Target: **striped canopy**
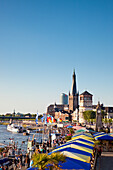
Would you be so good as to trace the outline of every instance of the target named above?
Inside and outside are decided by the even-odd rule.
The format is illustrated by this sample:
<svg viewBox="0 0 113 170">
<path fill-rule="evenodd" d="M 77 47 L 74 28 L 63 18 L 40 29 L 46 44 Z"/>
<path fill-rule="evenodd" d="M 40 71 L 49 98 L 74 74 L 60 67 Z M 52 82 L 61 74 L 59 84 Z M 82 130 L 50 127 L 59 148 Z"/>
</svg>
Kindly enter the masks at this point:
<svg viewBox="0 0 113 170">
<path fill-rule="evenodd" d="M 74 140 L 77 139 L 82 138 L 90 142 L 93 142 L 94 143 L 93 139 L 94 141 L 94 138 L 89 137 L 85 135 L 80 135 L 75 137 L 74 137 L 70 140 Z"/>
<path fill-rule="evenodd" d="M 87 156 L 82 154 L 73 153 L 68 151 L 62 151 L 64 152 L 60 152 L 62 153 L 66 156 L 71 158 L 79 160 L 85 162 L 90 163 L 91 158 L 89 157 L 91 156 Z"/>
<path fill-rule="evenodd" d="M 66 169 L 75 170 L 73 169 L 80 170 L 90 170 L 91 168 L 91 167 L 90 163 L 87 163 L 82 161 L 67 157 L 66 160 L 67 161 L 63 163 L 59 163 L 60 169 Z M 48 169 L 50 168 L 46 169 L 44 170 L 50 170 Z M 50 166 L 49 164 L 48 166 Z"/>
<path fill-rule="evenodd" d="M 61 148 L 67 146 L 71 146 L 72 144 L 78 147 L 78 146 L 87 148 L 93 150 L 93 146 L 89 146 L 88 144 L 84 144 L 76 141 L 71 141 L 73 142 L 69 142 L 62 145 L 56 148 L 55 149 L 55 150 L 59 148 Z"/>
<path fill-rule="evenodd" d="M 97 136 L 96 139 L 99 140 L 104 140 L 111 141 L 112 140 L 113 142 L 113 137 L 107 134 L 102 134 L 104 135 Z"/>
<path fill-rule="evenodd" d="M 80 133 L 75 135 L 72 137 L 72 138 L 83 135 L 92 139 L 93 139 L 95 138 L 91 135 L 87 133 Z"/>
<path fill-rule="evenodd" d="M 89 143 L 89 141 L 83 140 L 81 140 L 81 138 L 80 138 L 75 141 L 89 146 L 90 146 L 94 147 L 94 143 Z"/>
<path fill-rule="evenodd" d="M 81 154 L 92 157 L 92 151 L 91 150 L 87 151 L 87 149 L 81 148 L 80 147 L 76 148 L 72 145 L 70 148 L 70 145 L 68 146 L 68 145 L 54 150 L 47 155 L 50 155 L 51 153 L 58 152 L 68 151 L 74 153 L 72 152 L 76 153 Z"/>
<path fill-rule="evenodd" d="M 103 132 L 98 132 L 92 135 L 95 137 L 99 135 L 106 134 Z"/>
</svg>

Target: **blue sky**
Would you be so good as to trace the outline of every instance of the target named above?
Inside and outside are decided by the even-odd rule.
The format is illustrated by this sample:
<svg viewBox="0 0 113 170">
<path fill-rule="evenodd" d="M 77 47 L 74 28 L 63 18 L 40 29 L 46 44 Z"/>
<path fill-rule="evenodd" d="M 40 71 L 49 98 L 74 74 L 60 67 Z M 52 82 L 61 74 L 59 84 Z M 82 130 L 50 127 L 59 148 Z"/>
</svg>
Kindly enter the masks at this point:
<svg viewBox="0 0 113 170">
<path fill-rule="evenodd" d="M 71 89 L 73 68 L 75 68 L 77 79 L 77 86 L 80 93 L 87 90 L 93 94 L 93 103 L 97 104 L 98 100 L 106 105 L 113 106 L 113 102 L 112 98 L 113 94 L 113 67 L 112 69 L 113 61 L 113 1 L 111 0 L 68 0 L 21 0 L 17 1 L 13 0 L 0 1 L 0 80 L 0 113 L 13 112 L 15 107 L 16 112 L 25 112 L 37 113 L 37 109 L 40 112 L 45 112 L 48 105 L 55 102 L 60 103 L 60 94 L 63 92 L 68 94 L 69 90 Z"/>
</svg>

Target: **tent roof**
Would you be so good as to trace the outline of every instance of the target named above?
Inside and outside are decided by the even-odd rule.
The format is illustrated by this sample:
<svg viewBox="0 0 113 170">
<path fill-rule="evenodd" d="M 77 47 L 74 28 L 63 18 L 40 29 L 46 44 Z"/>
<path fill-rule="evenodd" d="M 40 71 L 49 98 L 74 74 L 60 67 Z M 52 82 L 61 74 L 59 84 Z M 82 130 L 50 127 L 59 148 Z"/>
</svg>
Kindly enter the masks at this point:
<svg viewBox="0 0 113 170">
<path fill-rule="evenodd" d="M 91 156 L 88 156 L 80 154 L 70 152 L 66 151 L 62 151 L 64 152 L 60 152 L 62 153 L 67 157 L 69 157 L 74 159 L 81 160 L 81 161 L 89 163 L 91 158 L 89 157 Z"/>
<path fill-rule="evenodd" d="M 76 139 L 78 140 L 89 143 L 94 145 L 94 142 L 86 139 L 84 139 L 80 137 L 81 138 Z"/>
<path fill-rule="evenodd" d="M 103 132 L 98 132 L 92 135 L 95 137 L 99 135 L 106 134 Z"/>
<path fill-rule="evenodd" d="M 61 167 L 61 169 L 75 169 L 76 167 L 76 170 L 84 169 L 85 170 L 90 170 L 91 166 L 89 163 L 83 162 L 82 161 L 71 158 L 66 158 L 66 162 L 64 163 L 60 163 Z"/>
<path fill-rule="evenodd" d="M 59 163 L 61 169 L 65 169 L 74 170 L 72 169 L 81 170 L 90 170 L 91 166 L 89 163 L 83 162 L 82 161 L 71 158 L 66 158 L 66 162 L 62 163 Z M 46 169 L 44 170 L 48 170 L 50 169 Z"/>
<path fill-rule="evenodd" d="M 86 170 L 90 170 L 91 166 L 90 163 L 82 162 L 82 161 L 71 158 L 68 158 L 67 156 L 66 161 L 67 162 L 61 163 L 58 164 L 61 166 L 61 169 L 75 169 L 76 167 L 76 170 L 81 170 L 82 169 Z M 39 168 L 33 168 L 31 167 L 26 170 L 35 170 Z M 47 168 L 46 170 L 48 170 Z"/>
<path fill-rule="evenodd" d="M 113 140 L 113 137 L 111 136 L 106 134 L 106 135 L 98 137 L 97 136 L 97 140 Z"/>
<path fill-rule="evenodd" d="M 86 151 L 81 150 L 69 147 L 64 147 L 66 148 L 63 147 L 61 148 L 57 149 L 59 150 L 54 150 L 47 155 L 49 155 L 55 152 L 69 151 L 69 152 L 81 154 L 92 157 L 92 154 Z"/>
<path fill-rule="evenodd" d="M 66 143 L 62 145 L 57 147 L 58 148 L 53 149 L 55 150 L 59 148 L 61 148 L 65 146 L 70 145 L 68 147 L 72 144 L 77 145 L 83 147 L 88 148 L 93 150 L 93 146 L 91 146 L 87 143 L 88 144 L 84 143 L 86 144 L 82 143 L 81 143 L 77 141 L 71 141 L 73 142 Z"/>
</svg>

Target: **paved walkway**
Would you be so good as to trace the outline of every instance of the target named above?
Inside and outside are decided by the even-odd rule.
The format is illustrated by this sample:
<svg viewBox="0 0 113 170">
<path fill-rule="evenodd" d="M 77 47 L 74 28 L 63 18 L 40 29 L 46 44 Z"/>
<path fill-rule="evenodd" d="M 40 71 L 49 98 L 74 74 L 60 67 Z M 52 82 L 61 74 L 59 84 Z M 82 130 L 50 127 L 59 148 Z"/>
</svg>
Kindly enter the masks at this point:
<svg viewBox="0 0 113 170">
<path fill-rule="evenodd" d="M 27 170 L 26 169 L 25 167 L 21 167 L 23 168 L 20 170 Z M 15 170 L 19 170 L 21 169 L 16 168 L 18 169 Z"/>
<path fill-rule="evenodd" d="M 101 157 L 100 156 L 97 160 L 97 163 L 96 170 L 113 170 L 113 152 L 102 152 Z"/>
</svg>

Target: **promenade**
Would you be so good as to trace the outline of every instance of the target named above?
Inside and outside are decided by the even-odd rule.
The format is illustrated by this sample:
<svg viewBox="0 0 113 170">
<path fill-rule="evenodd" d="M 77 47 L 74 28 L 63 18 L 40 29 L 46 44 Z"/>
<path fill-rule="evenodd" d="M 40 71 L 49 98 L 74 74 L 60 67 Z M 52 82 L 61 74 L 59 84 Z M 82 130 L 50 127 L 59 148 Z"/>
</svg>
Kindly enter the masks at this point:
<svg viewBox="0 0 113 170">
<path fill-rule="evenodd" d="M 97 163 L 96 170 L 112 170 L 113 168 L 113 152 L 102 152 L 101 156 L 99 158 L 98 156 Z"/>
</svg>

